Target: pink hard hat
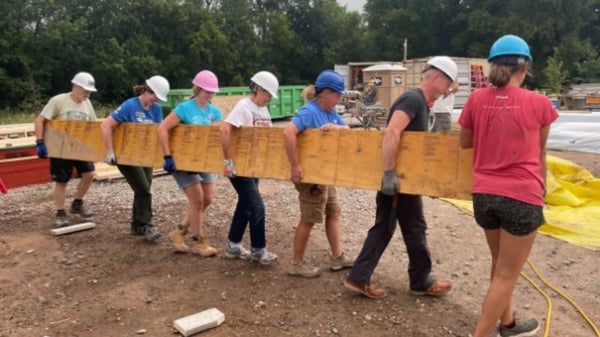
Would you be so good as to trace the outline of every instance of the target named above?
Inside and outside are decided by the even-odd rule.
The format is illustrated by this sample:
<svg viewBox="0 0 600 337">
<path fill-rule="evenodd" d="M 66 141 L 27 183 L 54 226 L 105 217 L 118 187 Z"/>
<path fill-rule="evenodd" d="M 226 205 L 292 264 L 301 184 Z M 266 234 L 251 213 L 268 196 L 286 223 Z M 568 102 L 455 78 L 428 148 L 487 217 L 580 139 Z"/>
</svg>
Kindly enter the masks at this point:
<svg viewBox="0 0 600 337">
<path fill-rule="evenodd" d="M 212 72 L 208 70 L 203 70 L 197 73 L 192 82 L 195 85 L 207 91 L 215 93 L 220 91 L 219 90 L 218 77 Z"/>
</svg>

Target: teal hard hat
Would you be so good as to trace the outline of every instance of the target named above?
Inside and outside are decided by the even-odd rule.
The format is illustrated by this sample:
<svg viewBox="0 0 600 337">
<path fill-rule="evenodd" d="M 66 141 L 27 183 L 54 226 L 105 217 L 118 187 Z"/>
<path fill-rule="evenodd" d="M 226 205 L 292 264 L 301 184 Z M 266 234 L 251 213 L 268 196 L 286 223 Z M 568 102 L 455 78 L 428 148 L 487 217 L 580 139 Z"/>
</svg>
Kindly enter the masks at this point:
<svg viewBox="0 0 600 337">
<path fill-rule="evenodd" d="M 343 93 L 344 89 L 344 81 L 341 75 L 335 71 L 329 70 L 325 70 L 320 73 L 315 82 L 314 86 L 319 89 L 328 88 L 340 93 Z"/>
<path fill-rule="evenodd" d="M 497 63 L 493 60 L 499 61 L 501 59 L 504 61 L 508 61 L 512 60 L 519 61 L 519 59 L 525 58 L 529 63 L 533 62 L 528 43 L 520 37 L 515 35 L 508 34 L 503 36 L 496 40 L 490 49 L 488 60 L 491 63 Z"/>
</svg>

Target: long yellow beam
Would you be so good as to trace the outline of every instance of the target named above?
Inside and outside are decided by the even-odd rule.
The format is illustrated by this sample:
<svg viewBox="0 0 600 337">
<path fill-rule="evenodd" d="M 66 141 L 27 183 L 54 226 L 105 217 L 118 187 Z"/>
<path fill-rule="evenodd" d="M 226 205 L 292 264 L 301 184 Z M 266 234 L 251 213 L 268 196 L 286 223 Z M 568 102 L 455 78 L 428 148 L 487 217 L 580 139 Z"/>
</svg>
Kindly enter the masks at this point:
<svg viewBox="0 0 600 337">
<path fill-rule="evenodd" d="M 383 131 L 357 130 L 334 130 L 330 131 L 308 130 L 299 135 L 298 152 L 305 175 L 304 182 L 375 190 L 379 189 L 382 176 L 381 146 Z M 396 170 L 401 182 L 401 191 L 407 193 L 470 200 L 472 151 L 459 149 L 459 135 L 417 132 L 404 132 L 402 137 Z M 284 147 L 282 128 L 257 128 L 241 128 L 233 131 L 230 149 L 238 175 L 243 176 L 280 179 L 286 180 L 290 178 L 290 169 Z M 179 170 L 221 173 L 223 162 L 218 126 L 198 126 L 178 125 L 171 134 L 169 147 Z M 104 160 L 106 152 L 103 145 L 99 122 L 57 121 L 48 121 L 44 138 L 51 157 L 85 160 L 100 162 Z M 114 151 L 119 164 L 161 167 L 163 160 L 157 137 L 156 124 L 142 124 L 122 123 L 117 127 L 113 136 Z"/>
</svg>

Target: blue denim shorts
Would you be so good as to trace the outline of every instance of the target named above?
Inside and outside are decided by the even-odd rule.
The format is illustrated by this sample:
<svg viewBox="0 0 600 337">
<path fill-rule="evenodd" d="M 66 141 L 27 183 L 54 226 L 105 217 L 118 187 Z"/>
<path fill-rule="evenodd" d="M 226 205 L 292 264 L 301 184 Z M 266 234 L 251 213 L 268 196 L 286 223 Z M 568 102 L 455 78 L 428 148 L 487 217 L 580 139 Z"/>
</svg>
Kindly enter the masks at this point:
<svg viewBox="0 0 600 337">
<path fill-rule="evenodd" d="M 198 172 L 176 171 L 172 173 L 172 174 L 176 181 L 180 189 L 184 189 L 188 187 L 197 183 L 213 183 L 214 179 L 214 175 L 210 173 Z"/>
<path fill-rule="evenodd" d="M 527 235 L 533 232 L 545 222 L 543 211 L 543 207 L 502 196 L 496 195 L 475 193 L 473 196 L 473 206 L 475 219 L 479 226 L 485 229 L 497 229 L 502 228 L 512 235 L 519 236 Z"/>
</svg>

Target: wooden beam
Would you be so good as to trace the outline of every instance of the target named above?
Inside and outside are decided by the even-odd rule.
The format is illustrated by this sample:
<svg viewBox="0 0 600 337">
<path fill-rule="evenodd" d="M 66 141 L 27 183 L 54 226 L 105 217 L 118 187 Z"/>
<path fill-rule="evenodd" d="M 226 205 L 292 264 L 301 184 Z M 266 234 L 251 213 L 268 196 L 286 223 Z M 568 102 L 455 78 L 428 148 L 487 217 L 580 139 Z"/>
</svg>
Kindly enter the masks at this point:
<svg viewBox="0 0 600 337">
<path fill-rule="evenodd" d="M 304 182 L 376 190 L 380 188 L 382 175 L 381 144 L 384 132 L 365 130 L 336 130 L 325 132 L 318 130 L 307 130 L 298 137 L 298 152 L 305 174 Z M 396 170 L 400 180 L 401 192 L 447 198 L 470 199 L 472 150 L 460 150 L 458 134 L 445 134 L 418 132 L 404 132 L 402 138 Z M 240 128 L 232 132 L 231 151 L 238 175 L 286 180 L 290 178 L 290 169 L 284 147 L 282 128 Z M 171 134 L 170 143 L 172 155 L 179 170 L 222 173 L 223 159 L 218 126 L 200 126 L 178 125 Z M 105 156 L 99 122 L 57 121 L 48 121 L 45 137 L 50 157 L 98 161 L 103 161 Z M 142 124 L 122 123 L 115 130 L 113 142 L 117 159 L 121 164 L 160 167 L 163 161 L 157 138 L 156 124 Z"/>
</svg>

